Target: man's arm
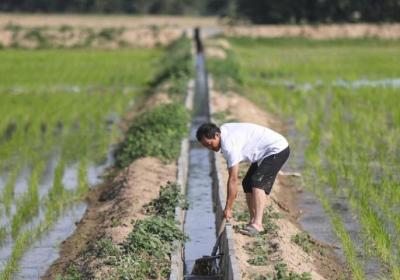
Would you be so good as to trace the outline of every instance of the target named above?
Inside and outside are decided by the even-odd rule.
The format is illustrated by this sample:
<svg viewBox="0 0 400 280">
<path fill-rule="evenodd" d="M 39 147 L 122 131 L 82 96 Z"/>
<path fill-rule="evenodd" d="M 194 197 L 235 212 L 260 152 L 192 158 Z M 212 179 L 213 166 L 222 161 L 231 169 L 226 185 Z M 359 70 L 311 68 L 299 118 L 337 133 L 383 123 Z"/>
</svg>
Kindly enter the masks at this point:
<svg viewBox="0 0 400 280">
<path fill-rule="evenodd" d="M 237 192 L 238 192 L 237 188 L 238 178 L 239 164 L 237 164 L 227 169 L 228 170 L 229 176 L 227 184 L 227 197 L 226 204 L 224 212 L 224 217 L 228 219 L 232 217 L 232 212 L 233 204 L 237 196 Z"/>
</svg>

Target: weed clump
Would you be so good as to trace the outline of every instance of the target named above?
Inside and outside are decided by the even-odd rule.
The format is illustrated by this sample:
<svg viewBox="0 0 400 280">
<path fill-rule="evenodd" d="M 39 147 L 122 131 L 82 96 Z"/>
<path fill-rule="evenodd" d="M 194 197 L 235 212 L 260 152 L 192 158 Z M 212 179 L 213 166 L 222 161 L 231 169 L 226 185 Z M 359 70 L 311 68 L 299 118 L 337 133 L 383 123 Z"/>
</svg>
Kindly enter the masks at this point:
<svg viewBox="0 0 400 280">
<path fill-rule="evenodd" d="M 312 244 L 310 241 L 310 236 L 306 233 L 300 233 L 293 236 L 292 235 L 291 241 L 300 246 L 306 253 L 310 253 L 312 250 Z"/>
<path fill-rule="evenodd" d="M 146 206 L 146 210 L 151 216 L 142 220 L 133 221 L 134 227 L 125 240 L 119 244 L 114 244 L 111 238 L 105 236 L 91 244 L 86 252 L 81 256 L 82 260 L 71 264 L 64 276 L 58 276 L 57 280 L 71 280 L 86 279 L 83 275 L 92 275 L 92 271 L 85 264 L 87 259 L 94 258 L 98 264 L 104 268 L 105 274 L 101 276 L 105 279 L 166 279 L 170 271 L 170 257 L 171 253 L 174 249 L 174 242 L 177 241 L 183 242 L 187 240 L 186 235 L 178 227 L 174 219 L 174 213 L 175 207 L 185 204 L 183 197 L 179 192 L 180 188 L 177 184 L 168 182 L 167 185 L 161 187 L 160 193 L 160 197 L 155 199 Z"/>
<path fill-rule="evenodd" d="M 188 207 L 187 203 L 185 200 L 185 196 L 181 194 L 179 184 L 175 183 L 168 182 L 166 186 L 162 186 L 160 190 L 160 194 L 158 198 L 154 200 L 145 206 L 146 213 L 152 215 L 169 219 L 173 219 L 175 214 L 175 207 L 178 206 L 185 209 Z"/>
<path fill-rule="evenodd" d="M 300 274 L 293 272 L 288 272 L 288 269 L 286 264 L 281 262 L 277 263 L 274 267 L 275 271 L 271 276 L 271 274 L 267 275 L 257 275 L 253 276 L 253 279 L 258 280 L 312 280 L 311 274 L 309 273 L 304 273 Z"/>
<path fill-rule="evenodd" d="M 125 140 L 115 152 L 116 165 L 121 168 L 126 167 L 129 163 L 138 158 L 148 156 L 152 156 L 160 158 L 165 161 L 169 161 L 179 156 L 180 138 L 188 132 L 187 124 L 189 120 L 189 115 L 183 105 L 175 103 L 173 104 L 161 105 L 150 111 L 144 113 L 138 117 L 129 129 Z"/>
</svg>

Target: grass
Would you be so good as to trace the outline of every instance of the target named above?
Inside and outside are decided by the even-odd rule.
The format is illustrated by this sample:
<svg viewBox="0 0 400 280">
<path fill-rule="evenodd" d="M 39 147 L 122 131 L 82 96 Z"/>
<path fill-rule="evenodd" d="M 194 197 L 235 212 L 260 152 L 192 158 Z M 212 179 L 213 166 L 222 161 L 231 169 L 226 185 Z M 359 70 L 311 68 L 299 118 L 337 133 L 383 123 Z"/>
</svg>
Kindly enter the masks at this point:
<svg viewBox="0 0 400 280">
<path fill-rule="evenodd" d="M 289 141 L 292 147 L 292 158 L 304 158 L 304 162 L 290 162 L 304 173 L 304 185 L 316 193 L 330 219 L 334 229 L 341 242 L 354 279 L 364 279 L 361 255 L 369 254 L 377 257 L 391 270 L 387 276 L 393 279 L 400 279 L 399 269 L 400 257 L 398 236 L 400 232 L 397 207 L 399 200 L 398 177 L 394 170 L 399 164 L 399 129 L 400 117 L 398 89 L 389 84 L 384 87 L 382 81 L 400 78 L 400 68 L 399 41 L 371 39 L 365 40 L 339 40 L 317 41 L 302 39 L 259 39 L 240 38 L 231 40 L 233 48 L 228 65 L 237 68 L 229 79 L 234 80 L 240 92 L 260 106 L 275 114 L 288 122 Z M 361 223 L 364 253 L 360 252 L 359 246 L 347 230 L 340 213 L 332 208 L 334 196 L 343 196 L 347 198 L 353 214 L 357 216 Z M 373 84 L 363 83 L 363 81 L 380 82 Z"/>
</svg>

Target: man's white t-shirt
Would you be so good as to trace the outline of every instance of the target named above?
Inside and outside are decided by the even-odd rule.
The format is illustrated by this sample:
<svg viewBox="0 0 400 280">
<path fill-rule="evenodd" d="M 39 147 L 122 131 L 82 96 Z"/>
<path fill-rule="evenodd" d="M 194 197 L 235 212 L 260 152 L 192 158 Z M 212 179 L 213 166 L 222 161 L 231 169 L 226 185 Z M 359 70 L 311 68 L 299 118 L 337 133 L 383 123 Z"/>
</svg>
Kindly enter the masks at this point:
<svg viewBox="0 0 400 280">
<path fill-rule="evenodd" d="M 282 151 L 288 147 L 288 142 L 282 135 L 268 128 L 258 125 L 250 123 L 227 123 L 220 126 L 221 134 L 221 151 L 227 162 L 228 168 L 229 168 L 241 162 L 246 161 L 253 163 L 257 162 L 259 165 L 264 158 Z"/>
</svg>

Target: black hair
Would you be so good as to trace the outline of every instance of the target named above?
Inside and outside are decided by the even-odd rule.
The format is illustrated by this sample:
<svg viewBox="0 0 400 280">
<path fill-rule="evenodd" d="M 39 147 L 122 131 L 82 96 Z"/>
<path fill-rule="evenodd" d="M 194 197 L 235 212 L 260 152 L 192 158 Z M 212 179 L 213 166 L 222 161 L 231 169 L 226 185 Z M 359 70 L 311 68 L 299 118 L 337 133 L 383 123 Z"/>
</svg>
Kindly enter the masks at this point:
<svg viewBox="0 0 400 280">
<path fill-rule="evenodd" d="M 208 139 L 212 139 L 214 138 L 216 133 L 221 133 L 219 127 L 212 123 L 204 123 L 197 129 L 196 136 L 197 140 L 200 142 L 203 137 L 207 138 Z"/>
</svg>

